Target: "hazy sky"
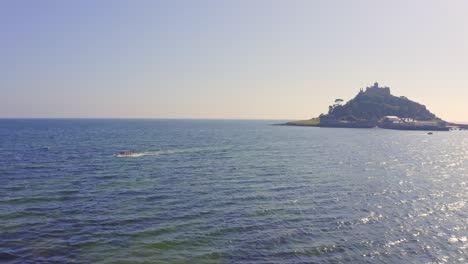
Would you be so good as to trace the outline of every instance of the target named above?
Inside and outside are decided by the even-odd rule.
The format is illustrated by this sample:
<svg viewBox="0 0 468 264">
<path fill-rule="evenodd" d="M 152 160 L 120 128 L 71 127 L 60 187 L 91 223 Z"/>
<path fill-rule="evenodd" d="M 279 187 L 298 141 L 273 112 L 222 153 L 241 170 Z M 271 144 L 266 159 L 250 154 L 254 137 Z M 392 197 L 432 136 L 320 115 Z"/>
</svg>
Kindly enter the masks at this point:
<svg viewBox="0 0 468 264">
<path fill-rule="evenodd" d="M 391 88 L 393 94 L 406 96 L 427 106 L 432 112 L 449 121 L 468 121 L 468 1 L 445 0 L 357 1 L 346 0 L 296 1 L 215 0 L 211 1 L 101 0 L 39 1 L 5 0 L 0 2 L 0 117 L 104 117 L 306 119 L 326 111 L 335 98 L 351 99 L 360 89 L 376 81 Z"/>
</svg>

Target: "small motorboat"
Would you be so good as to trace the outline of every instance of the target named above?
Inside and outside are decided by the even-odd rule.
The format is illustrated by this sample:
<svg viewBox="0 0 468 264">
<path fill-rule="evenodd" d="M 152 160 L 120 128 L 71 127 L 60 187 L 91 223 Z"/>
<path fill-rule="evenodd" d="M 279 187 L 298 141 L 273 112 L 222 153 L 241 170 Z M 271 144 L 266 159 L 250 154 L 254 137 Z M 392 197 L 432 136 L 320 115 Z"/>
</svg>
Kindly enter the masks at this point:
<svg viewBox="0 0 468 264">
<path fill-rule="evenodd" d="M 134 152 L 128 151 L 122 151 L 117 153 L 119 154 L 117 155 L 128 156 L 135 154 Z"/>
<path fill-rule="evenodd" d="M 115 154 L 116 157 L 139 157 L 144 155 L 143 153 L 139 153 L 130 151 L 121 151 Z"/>
<path fill-rule="evenodd" d="M 433 135 L 433 132 L 429 132 L 426 134 L 430 135 Z"/>
</svg>

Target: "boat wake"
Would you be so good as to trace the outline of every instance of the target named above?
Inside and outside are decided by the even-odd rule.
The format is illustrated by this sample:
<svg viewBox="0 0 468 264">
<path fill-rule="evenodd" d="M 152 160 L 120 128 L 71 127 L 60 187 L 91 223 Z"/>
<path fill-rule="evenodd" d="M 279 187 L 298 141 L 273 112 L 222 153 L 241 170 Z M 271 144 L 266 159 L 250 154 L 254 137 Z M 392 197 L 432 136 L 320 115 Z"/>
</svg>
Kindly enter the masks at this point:
<svg viewBox="0 0 468 264">
<path fill-rule="evenodd" d="M 146 156 L 152 156 L 169 155 L 183 153 L 189 153 L 207 151 L 216 150 L 220 148 L 206 147 L 204 148 L 193 148 L 177 149 L 161 150 L 153 151 L 137 152 L 133 152 L 125 151 L 114 154 L 115 157 L 122 158 L 134 158 Z"/>
</svg>

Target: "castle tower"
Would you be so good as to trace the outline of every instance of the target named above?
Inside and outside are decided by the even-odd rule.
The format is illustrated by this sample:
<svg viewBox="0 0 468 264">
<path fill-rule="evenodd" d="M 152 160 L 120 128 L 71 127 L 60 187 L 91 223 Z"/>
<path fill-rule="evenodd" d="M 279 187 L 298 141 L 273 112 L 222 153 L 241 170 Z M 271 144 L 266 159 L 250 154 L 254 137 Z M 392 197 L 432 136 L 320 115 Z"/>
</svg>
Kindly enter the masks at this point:
<svg viewBox="0 0 468 264">
<path fill-rule="evenodd" d="M 379 86 L 378 82 L 376 82 L 371 86 L 366 88 L 366 93 L 372 94 L 375 95 L 391 95 L 389 87 L 379 87 Z"/>
</svg>

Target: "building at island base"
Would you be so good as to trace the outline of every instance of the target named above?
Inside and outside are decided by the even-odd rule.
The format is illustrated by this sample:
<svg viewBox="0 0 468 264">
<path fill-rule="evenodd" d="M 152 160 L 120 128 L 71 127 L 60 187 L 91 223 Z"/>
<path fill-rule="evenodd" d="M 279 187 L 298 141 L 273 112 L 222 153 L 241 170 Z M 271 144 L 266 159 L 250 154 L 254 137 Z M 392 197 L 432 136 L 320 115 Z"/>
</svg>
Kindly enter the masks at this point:
<svg viewBox="0 0 468 264">
<path fill-rule="evenodd" d="M 446 131 L 450 130 L 444 121 L 436 120 L 425 121 L 421 121 L 410 118 L 402 118 L 395 116 L 387 116 L 377 123 L 378 127 L 387 129 L 406 130 L 427 130 L 442 131 Z"/>
<path fill-rule="evenodd" d="M 397 116 L 387 116 L 378 121 L 358 121 L 353 122 L 345 120 L 325 120 L 325 122 L 321 121 L 318 126 L 323 127 L 330 127 L 353 128 L 373 128 L 377 127 L 385 129 L 406 130 L 412 130 L 435 131 L 449 131 L 450 127 L 446 126 L 445 122 L 437 120 L 423 121 L 418 120 L 410 118 L 401 118 Z"/>
</svg>

